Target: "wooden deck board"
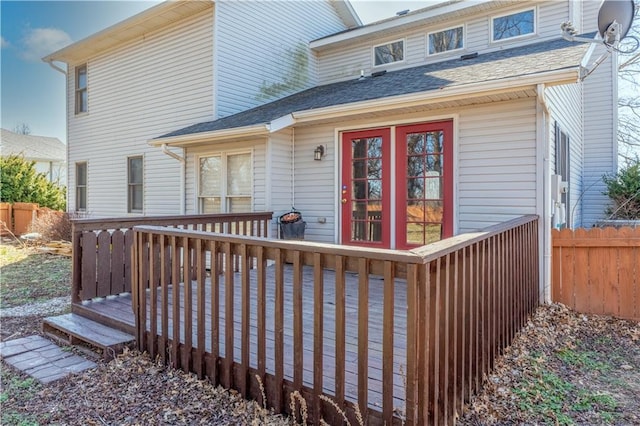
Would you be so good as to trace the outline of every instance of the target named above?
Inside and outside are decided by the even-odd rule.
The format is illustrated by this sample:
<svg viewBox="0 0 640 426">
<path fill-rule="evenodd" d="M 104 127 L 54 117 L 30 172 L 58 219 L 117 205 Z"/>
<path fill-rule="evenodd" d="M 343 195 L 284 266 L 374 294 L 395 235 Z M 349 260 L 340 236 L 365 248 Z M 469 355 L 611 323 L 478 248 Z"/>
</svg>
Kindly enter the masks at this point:
<svg viewBox="0 0 640 426">
<path fill-rule="evenodd" d="M 369 313 L 368 342 L 368 376 L 369 390 L 367 399 L 369 407 L 381 407 L 382 403 L 383 327 L 383 277 L 372 277 L 369 281 L 368 307 Z M 347 273 L 345 287 L 346 308 L 345 313 L 345 399 L 355 402 L 358 394 L 358 279 L 356 275 Z M 406 337 L 407 333 L 406 312 L 406 281 L 396 279 L 394 285 L 394 316 L 393 387 L 394 407 L 402 408 L 404 401 L 404 378 L 400 371 L 406 371 Z M 323 390 L 328 395 L 335 396 L 335 381 L 333 375 L 335 368 L 335 274 L 333 270 L 324 270 L 323 301 Z M 313 267 L 304 267 L 302 273 L 302 348 L 302 381 L 305 386 L 313 387 L 314 361 L 314 310 Z M 284 379 L 293 381 L 294 377 L 294 341 L 293 282 L 292 265 L 284 265 L 284 325 L 283 329 L 285 370 Z M 265 372 L 275 375 L 275 319 L 276 267 L 267 267 L 265 281 L 266 307 Z M 127 324 L 134 324 L 130 293 L 83 303 L 84 308 L 93 310 Z M 249 306 L 250 325 L 249 330 L 249 367 L 258 369 L 257 300 L 258 283 L 256 271 L 251 269 L 249 288 L 251 299 Z M 233 313 L 233 360 L 241 363 L 242 349 L 241 335 L 242 319 L 242 308 L 239 296 L 242 290 L 242 276 L 239 272 L 233 275 L 234 294 Z M 219 283 L 219 356 L 224 357 L 226 353 L 225 273 L 218 277 Z M 211 278 L 207 277 L 205 289 L 205 351 L 211 354 Z M 191 344 L 197 349 L 198 338 L 197 314 L 195 301 L 197 282 L 193 280 L 190 291 L 192 298 Z M 168 290 L 169 316 L 168 338 L 173 338 L 174 311 L 173 306 L 173 290 Z M 184 319 L 185 289 L 182 282 L 179 287 L 180 315 Z M 180 325 L 180 342 L 185 343 L 185 322 Z M 147 291 L 147 311 L 150 316 L 150 291 Z M 159 306 L 162 291 L 155 291 Z"/>
</svg>

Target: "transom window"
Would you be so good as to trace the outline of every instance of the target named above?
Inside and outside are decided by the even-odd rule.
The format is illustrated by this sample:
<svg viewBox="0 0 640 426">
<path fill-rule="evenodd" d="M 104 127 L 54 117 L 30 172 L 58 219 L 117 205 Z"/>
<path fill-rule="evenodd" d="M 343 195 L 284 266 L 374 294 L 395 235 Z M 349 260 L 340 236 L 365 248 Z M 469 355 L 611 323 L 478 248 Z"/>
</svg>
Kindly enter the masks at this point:
<svg viewBox="0 0 640 426">
<path fill-rule="evenodd" d="M 492 18 L 492 40 L 495 41 L 518 37 L 535 33 L 535 12 L 533 8 L 515 13 Z"/>
<path fill-rule="evenodd" d="M 78 114 L 82 113 L 87 112 L 87 68 L 86 64 L 76 67 L 75 78 L 75 113 Z"/>
<path fill-rule="evenodd" d="M 199 161 L 199 191 L 198 195 L 199 205 L 199 212 L 204 214 L 217 213 L 243 213 L 252 211 L 252 160 L 251 153 L 221 153 L 213 156 L 201 157 Z"/>
<path fill-rule="evenodd" d="M 139 213 L 143 212 L 143 158 L 142 156 L 128 157 L 128 212 L 133 213 Z"/>
<path fill-rule="evenodd" d="M 464 31 L 462 26 L 451 28 L 436 32 L 430 33 L 428 35 L 428 54 L 431 55 L 448 51 L 462 49 L 464 46 Z"/>
<path fill-rule="evenodd" d="M 374 47 L 374 66 L 376 66 L 402 61 L 404 60 L 404 40 L 399 40 L 392 42 L 386 44 L 380 45 Z"/>
<path fill-rule="evenodd" d="M 76 177 L 76 190 L 75 211 L 86 211 L 87 207 L 87 162 L 79 162 L 75 164 Z"/>
</svg>

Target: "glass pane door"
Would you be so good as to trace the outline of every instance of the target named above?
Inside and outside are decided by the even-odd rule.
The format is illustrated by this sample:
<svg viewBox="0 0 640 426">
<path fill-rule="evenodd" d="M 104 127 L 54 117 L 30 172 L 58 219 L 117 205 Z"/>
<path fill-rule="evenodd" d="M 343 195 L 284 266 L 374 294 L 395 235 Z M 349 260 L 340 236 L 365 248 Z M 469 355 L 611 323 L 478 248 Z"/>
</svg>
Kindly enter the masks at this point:
<svg viewBox="0 0 640 426">
<path fill-rule="evenodd" d="M 382 129 L 358 132 L 343 133 L 343 169 L 341 194 L 342 212 L 342 240 L 344 244 L 369 245 L 389 248 L 390 238 L 389 226 L 390 222 L 390 192 L 389 129 Z"/>
<path fill-rule="evenodd" d="M 396 210 L 398 218 L 396 228 L 397 248 L 408 248 L 420 246 L 434 242 L 452 235 L 452 226 L 451 215 L 453 194 L 452 189 L 451 126 L 451 121 L 398 127 L 396 133 L 396 193 Z"/>
</svg>

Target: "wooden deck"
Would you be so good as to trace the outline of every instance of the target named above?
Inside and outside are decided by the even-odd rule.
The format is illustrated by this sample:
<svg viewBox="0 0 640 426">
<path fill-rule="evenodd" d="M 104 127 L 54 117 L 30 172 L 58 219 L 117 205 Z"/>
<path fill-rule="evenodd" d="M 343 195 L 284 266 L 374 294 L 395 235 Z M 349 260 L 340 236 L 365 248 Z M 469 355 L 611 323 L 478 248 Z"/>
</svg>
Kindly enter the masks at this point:
<svg viewBox="0 0 640 426">
<path fill-rule="evenodd" d="M 369 407 L 379 410 L 382 404 L 383 281 L 382 277 L 371 276 L 368 302 L 369 310 L 368 352 L 369 356 L 368 393 Z M 348 401 L 355 402 L 358 394 L 357 360 L 358 356 L 358 274 L 347 273 L 345 298 L 346 312 L 345 396 Z M 394 327 L 393 382 L 394 410 L 399 413 L 403 411 L 405 395 L 404 374 L 406 370 L 406 336 L 407 324 L 406 281 L 396 280 L 395 285 Z M 333 373 L 335 346 L 335 271 L 326 269 L 324 273 L 323 300 L 324 305 L 323 360 L 323 392 L 328 395 L 334 395 L 335 383 Z M 303 376 L 303 385 L 313 387 L 314 309 L 314 272 L 312 267 L 304 267 L 303 272 Z M 77 304 L 89 316 L 108 318 L 110 323 L 124 330 L 136 330 L 131 295 L 127 293 Z M 266 372 L 275 375 L 275 265 L 266 268 Z M 293 299 L 292 265 L 288 264 L 284 266 L 285 285 L 284 294 L 284 366 L 294 364 Z M 250 324 L 250 367 L 258 369 L 257 350 L 257 287 L 256 270 L 250 272 L 251 281 Z M 225 274 L 220 274 L 219 279 L 219 297 L 218 340 L 220 357 L 225 357 Z M 234 361 L 241 363 L 241 299 L 237 296 L 234 300 Z M 205 323 L 205 347 L 207 354 L 212 352 L 211 280 L 208 276 L 206 288 Z M 173 336 L 173 289 L 168 289 L 169 337 Z M 197 348 L 198 334 L 196 313 L 194 309 L 193 317 L 192 340 L 194 348 Z M 180 318 L 184 317 L 185 298 L 184 285 L 180 283 Z M 234 274 L 234 294 L 241 295 L 241 274 Z M 285 369 L 284 379 L 293 381 L 293 371 Z M 192 282 L 191 296 L 195 307 L 196 282 Z M 185 343 L 184 324 L 180 324 L 180 342 Z M 150 313 L 150 292 L 147 291 L 147 312 Z M 157 290 L 157 306 L 161 306 L 161 291 Z M 150 320 L 146 328 L 150 332 Z M 162 321 L 158 312 L 158 322 Z"/>
</svg>

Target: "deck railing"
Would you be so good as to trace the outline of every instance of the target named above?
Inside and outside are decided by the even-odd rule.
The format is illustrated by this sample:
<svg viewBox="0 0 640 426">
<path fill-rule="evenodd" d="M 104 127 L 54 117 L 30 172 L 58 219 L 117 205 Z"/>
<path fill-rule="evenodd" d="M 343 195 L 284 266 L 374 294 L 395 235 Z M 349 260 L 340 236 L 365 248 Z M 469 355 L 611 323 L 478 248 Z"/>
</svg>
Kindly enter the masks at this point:
<svg viewBox="0 0 640 426">
<path fill-rule="evenodd" d="M 369 424 L 451 424 L 462 406 L 492 367 L 495 357 L 506 347 L 538 303 L 538 216 L 526 216 L 471 234 L 464 234 L 410 251 L 377 250 L 322 244 L 222 235 L 150 226 L 134 227 L 134 305 L 138 347 L 166 363 L 204 377 L 283 412 L 290 412 L 290 395 L 297 392 L 307 401 L 309 418 L 317 425 L 322 417 L 331 424 L 341 424 L 342 418 L 328 398 L 355 423 L 358 408 Z M 233 258 L 240 258 L 239 272 L 232 266 Z"/>
<path fill-rule="evenodd" d="M 273 212 L 261 212 L 258 213 L 198 215 L 140 217 L 134 218 L 110 218 L 73 220 L 72 225 L 73 264 L 72 269 L 72 303 L 76 303 L 94 298 L 109 296 L 131 291 L 131 250 L 133 239 L 133 227 L 142 224 L 148 225 L 167 226 L 183 229 L 212 231 L 221 233 L 247 235 L 262 237 L 266 236 Z"/>
</svg>

